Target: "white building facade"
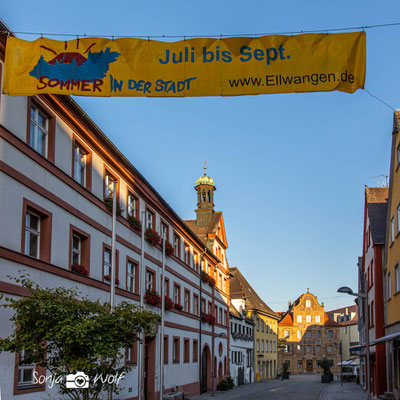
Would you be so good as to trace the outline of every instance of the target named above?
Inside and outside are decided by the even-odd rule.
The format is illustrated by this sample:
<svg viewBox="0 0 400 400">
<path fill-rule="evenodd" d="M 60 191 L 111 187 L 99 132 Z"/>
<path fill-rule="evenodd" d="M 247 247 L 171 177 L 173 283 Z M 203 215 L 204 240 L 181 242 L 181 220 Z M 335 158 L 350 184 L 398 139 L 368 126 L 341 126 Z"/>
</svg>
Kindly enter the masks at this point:
<svg viewBox="0 0 400 400">
<path fill-rule="evenodd" d="M 245 299 L 232 299 L 230 309 L 230 368 L 231 376 L 236 386 L 246 383 L 254 382 L 254 376 L 255 376 L 253 368 L 254 362 L 254 324 L 253 320 L 247 317 L 247 312 L 245 308 Z"/>
<path fill-rule="evenodd" d="M 107 207 L 107 198 L 112 195 L 114 180 L 117 185 L 117 199 L 121 206 L 121 214 L 117 216 L 116 237 L 116 271 L 117 277 L 116 302 L 128 301 L 138 305 L 140 300 L 140 282 L 142 278 L 146 288 L 161 292 L 162 248 L 145 241 L 143 249 L 141 245 L 142 229 L 151 229 L 159 233 L 164 231 L 175 252 L 166 258 L 166 289 L 168 297 L 181 306 L 165 312 L 164 349 L 164 391 L 177 385 L 182 386 L 187 397 L 211 389 L 211 374 L 214 369 L 215 385 L 228 374 L 229 289 L 225 251 L 216 255 L 188 226 L 72 99 L 67 96 L 43 95 L 31 97 L 11 97 L 2 94 L 0 98 L 0 217 L 2 228 L 0 232 L 0 292 L 15 299 L 25 294 L 23 288 L 12 282 L 7 276 L 18 277 L 21 271 L 29 274 L 31 279 L 43 287 L 76 287 L 83 295 L 105 302 L 110 300 L 111 229 L 112 223 L 111 211 Z M 0 384 L 2 399 L 36 400 L 56 394 L 56 389 L 33 384 L 32 379 L 36 366 L 32 365 L 25 374 L 20 374 L 19 354 L 0 353 Z M 149 361 L 144 368 L 147 379 L 142 381 L 144 399 L 151 400 L 158 398 L 160 387 L 160 330 L 155 337 L 147 337 L 144 342 Z M 124 361 L 134 368 L 120 384 L 120 400 L 138 399 L 138 349 L 135 345 Z M 2 309 L 0 313 L 0 337 L 8 337 L 14 328 L 10 322 L 10 311 Z M 7 34 L 0 34 L 0 73 L 3 69 Z M 215 285 L 201 280 L 201 268 L 215 277 Z M 215 323 L 202 322 L 202 313 L 214 315 Z M 160 313 L 160 307 L 145 305 L 151 310 Z M 0 31 L 7 31 L 6 27 L 0 23 Z"/>
</svg>

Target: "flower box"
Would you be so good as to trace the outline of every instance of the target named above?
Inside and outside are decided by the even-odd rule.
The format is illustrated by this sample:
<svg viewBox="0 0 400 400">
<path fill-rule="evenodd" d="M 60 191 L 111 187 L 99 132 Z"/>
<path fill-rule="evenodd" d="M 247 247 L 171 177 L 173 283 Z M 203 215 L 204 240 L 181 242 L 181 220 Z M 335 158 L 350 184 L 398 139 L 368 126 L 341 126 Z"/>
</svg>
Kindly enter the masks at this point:
<svg viewBox="0 0 400 400">
<path fill-rule="evenodd" d="M 174 255 L 174 248 L 172 244 L 167 241 L 166 240 L 165 249 L 166 255 L 171 256 L 173 253 Z"/>
<path fill-rule="evenodd" d="M 164 305 L 166 311 L 171 309 L 172 307 L 173 309 L 174 304 L 172 300 L 169 296 L 165 296 Z"/>
<path fill-rule="evenodd" d="M 145 302 L 151 305 L 157 306 L 161 304 L 161 298 L 159 294 L 154 290 L 147 290 L 145 295 L 144 298 Z"/>
<path fill-rule="evenodd" d="M 106 197 L 104 201 L 106 208 L 110 211 L 112 211 L 113 203 L 113 199 L 110 195 L 110 197 Z M 121 215 L 122 211 L 122 209 L 121 205 L 117 200 L 116 206 L 117 204 L 117 209 L 116 211 L 117 215 Z"/>
<path fill-rule="evenodd" d="M 201 321 L 204 322 L 209 323 L 207 324 L 214 325 L 215 323 L 215 318 L 213 314 L 209 313 L 202 313 L 201 316 Z"/>
<path fill-rule="evenodd" d="M 174 304 L 174 308 L 177 310 L 181 311 L 183 310 L 183 306 L 181 304 L 175 303 Z"/>
<path fill-rule="evenodd" d="M 201 271 L 201 278 L 203 282 L 207 283 L 211 286 L 214 287 L 215 285 L 215 280 L 204 271 Z"/>
<path fill-rule="evenodd" d="M 150 228 L 147 228 L 145 232 L 145 239 L 150 243 L 155 246 L 160 245 L 161 241 L 161 237 L 160 236 L 157 232 Z"/>
<path fill-rule="evenodd" d="M 131 228 L 135 230 L 140 230 L 141 228 L 141 222 L 138 220 L 133 216 L 129 215 L 127 219 L 129 224 L 130 224 Z"/>
<path fill-rule="evenodd" d="M 112 281 L 111 280 L 111 276 L 109 275 L 104 275 L 104 280 L 108 282 Z M 115 278 L 115 283 L 118 287 L 119 283 L 119 279 L 117 278 Z"/>
<path fill-rule="evenodd" d="M 76 273 L 83 275 L 88 276 L 88 272 L 87 268 L 81 265 L 77 264 L 73 264 L 71 267 L 71 270 Z"/>
</svg>

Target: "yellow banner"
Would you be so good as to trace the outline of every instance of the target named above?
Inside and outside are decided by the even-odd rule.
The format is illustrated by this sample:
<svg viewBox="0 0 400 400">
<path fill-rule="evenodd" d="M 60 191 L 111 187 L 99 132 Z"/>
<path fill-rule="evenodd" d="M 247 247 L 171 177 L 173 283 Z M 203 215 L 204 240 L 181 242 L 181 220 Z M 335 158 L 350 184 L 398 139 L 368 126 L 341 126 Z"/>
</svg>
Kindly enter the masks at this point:
<svg viewBox="0 0 400 400">
<path fill-rule="evenodd" d="M 223 96 L 302 92 L 331 91 L 336 90 L 351 93 L 364 86 L 366 66 L 366 32 L 328 34 L 324 33 L 288 36 L 282 35 L 273 35 L 255 38 L 237 37 L 222 39 L 202 38 L 185 40 L 171 43 L 144 39 L 124 38 L 113 40 L 101 38 L 87 38 L 68 41 L 59 41 L 43 38 L 31 42 L 11 37 L 7 40 L 3 92 L 10 95 L 30 95 L 46 93 L 88 96 L 146 96 L 150 97 Z"/>
</svg>

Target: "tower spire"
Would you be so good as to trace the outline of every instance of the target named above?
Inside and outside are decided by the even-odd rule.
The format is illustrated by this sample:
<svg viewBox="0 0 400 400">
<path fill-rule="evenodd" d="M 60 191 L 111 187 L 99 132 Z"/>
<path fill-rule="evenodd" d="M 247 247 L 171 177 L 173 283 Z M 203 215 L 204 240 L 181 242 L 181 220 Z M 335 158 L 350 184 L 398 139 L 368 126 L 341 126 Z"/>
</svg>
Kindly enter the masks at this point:
<svg viewBox="0 0 400 400">
<path fill-rule="evenodd" d="M 196 184 L 195 189 L 197 192 L 197 198 L 196 221 L 198 226 L 207 226 L 211 220 L 214 213 L 214 200 L 213 202 L 214 191 L 216 190 L 213 178 L 208 176 L 207 175 L 207 161 L 205 161 L 203 169 L 204 169 L 204 175 L 200 177 L 196 180 Z"/>
</svg>

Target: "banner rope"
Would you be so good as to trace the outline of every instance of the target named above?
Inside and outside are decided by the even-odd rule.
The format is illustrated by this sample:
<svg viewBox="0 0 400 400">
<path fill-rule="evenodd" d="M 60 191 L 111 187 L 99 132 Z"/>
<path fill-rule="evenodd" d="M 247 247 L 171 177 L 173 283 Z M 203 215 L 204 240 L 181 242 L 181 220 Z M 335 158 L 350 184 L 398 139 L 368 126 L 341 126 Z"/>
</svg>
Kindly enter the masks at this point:
<svg viewBox="0 0 400 400">
<path fill-rule="evenodd" d="M 396 23 L 378 24 L 372 25 L 336 28 L 309 30 L 291 31 L 275 32 L 253 33 L 231 34 L 191 35 L 106 35 L 92 34 L 94 35 L 82 34 L 56 33 L 44 33 L 20 31 L 13 31 L 12 34 L 27 35 L 33 35 L 42 37 L 45 36 L 80 37 L 93 37 L 112 38 L 113 40 L 117 38 L 122 38 L 165 39 L 171 38 L 175 39 L 182 38 L 186 39 L 195 38 L 207 38 L 240 37 L 252 37 L 256 38 L 261 36 L 272 35 L 288 35 L 312 33 L 323 33 L 358 30 L 362 30 L 400 26 L 400 22 L 394 22 Z M 9 34 L 9 31 L 4 30 L 0 32 L 3 34 Z"/>
<path fill-rule="evenodd" d="M 363 90 L 366 92 L 372 97 L 376 99 L 382 103 L 386 106 L 393 111 L 396 111 L 395 108 L 394 108 L 378 97 L 369 92 L 368 90 L 364 88 Z"/>
</svg>

